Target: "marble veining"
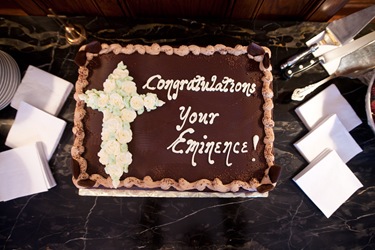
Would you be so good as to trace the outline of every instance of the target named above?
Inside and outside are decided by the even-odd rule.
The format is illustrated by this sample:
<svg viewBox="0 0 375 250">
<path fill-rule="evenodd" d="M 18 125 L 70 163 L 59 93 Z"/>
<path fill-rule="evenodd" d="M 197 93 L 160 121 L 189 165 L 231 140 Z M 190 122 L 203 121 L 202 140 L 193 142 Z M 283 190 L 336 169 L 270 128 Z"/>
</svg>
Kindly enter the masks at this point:
<svg viewBox="0 0 375 250">
<path fill-rule="evenodd" d="M 108 43 L 139 43 L 150 44 L 154 42 L 175 45 L 191 43 L 202 45 L 221 43 L 228 45 L 244 44 L 254 41 L 271 48 L 276 97 L 274 114 L 275 126 L 275 149 L 276 163 L 283 167 L 282 175 L 276 187 L 267 198 L 158 198 L 146 197 L 136 198 L 80 196 L 71 179 L 71 160 L 70 151 L 73 140 L 71 129 L 73 125 L 74 100 L 71 93 L 59 116 L 67 122 L 67 127 L 53 157 L 49 163 L 57 183 L 56 187 L 47 192 L 0 203 L 0 248 L 5 249 L 375 249 L 375 175 L 374 171 L 375 143 L 374 135 L 367 125 L 364 109 L 364 95 L 367 87 L 357 79 L 339 78 L 332 80 L 352 105 L 364 123 L 351 132 L 364 151 L 349 161 L 348 166 L 364 185 L 328 219 L 317 208 L 291 179 L 308 164 L 292 145 L 308 131 L 293 111 L 300 103 L 290 101 L 290 93 L 296 88 L 318 81 L 326 76 L 323 68 L 318 66 L 306 73 L 285 81 L 280 77 L 277 65 L 304 46 L 304 42 L 325 28 L 325 23 L 307 23 L 248 21 L 178 20 L 134 20 L 76 17 L 67 21 L 85 26 L 89 41 L 95 40 Z M 14 57 L 23 73 L 30 64 L 52 73 L 74 83 L 78 74 L 74 59 L 79 47 L 68 44 L 65 40 L 64 31 L 55 20 L 45 17 L 9 17 L 0 17 L 0 48 Z M 7 150 L 5 139 L 16 113 L 10 106 L 0 111 L 0 151 Z"/>
</svg>

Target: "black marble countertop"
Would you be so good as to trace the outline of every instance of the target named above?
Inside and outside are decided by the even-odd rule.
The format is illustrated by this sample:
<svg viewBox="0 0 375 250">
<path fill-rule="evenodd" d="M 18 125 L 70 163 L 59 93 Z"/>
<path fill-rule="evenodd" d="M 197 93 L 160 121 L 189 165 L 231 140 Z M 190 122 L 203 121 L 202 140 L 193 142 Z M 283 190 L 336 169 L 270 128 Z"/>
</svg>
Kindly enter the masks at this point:
<svg viewBox="0 0 375 250">
<path fill-rule="evenodd" d="M 177 20 L 135 20 L 75 17 L 68 20 L 76 24 L 82 24 L 88 33 L 88 41 L 96 40 L 107 43 L 135 43 L 150 44 L 154 42 L 173 45 L 186 44 L 204 45 L 222 43 L 227 45 L 246 44 L 253 41 L 271 48 L 276 97 L 274 113 L 276 142 L 275 147 L 276 164 L 282 166 L 282 173 L 276 188 L 265 198 L 132 198 L 79 196 L 77 188 L 72 183 L 70 166 L 71 160 L 70 151 L 73 140 L 72 129 L 75 103 L 71 94 L 59 115 L 68 124 L 50 164 L 57 186 L 46 192 L 0 203 L 0 246 L 4 249 L 375 249 L 375 135 L 367 125 L 364 104 L 366 87 L 360 80 L 341 77 L 331 81 L 336 83 L 343 95 L 355 109 L 364 123 L 350 133 L 364 151 L 346 164 L 365 186 L 355 192 L 328 220 L 291 179 L 308 164 L 292 145 L 308 131 L 293 111 L 300 103 L 290 101 L 290 93 L 294 89 L 317 81 L 327 76 L 323 68 L 318 66 L 306 73 L 286 81 L 279 76 L 277 65 L 303 47 L 306 40 L 324 29 L 325 23 L 304 23 L 253 21 Z M 78 74 L 74 59 L 79 47 L 70 45 L 66 42 L 63 29 L 56 20 L 46 17 L 8 17 L 0 17 L 0 48 L 15 58 L 23 75 L 28 65 L 33 65 L 74 83 Z M 0 152 L 9 149 L 3 144 L 16 113 L 12 107 L 0 110 Z M 371 25 L 366 30 L 374 30 L 375 26 Z"/>
</svg>

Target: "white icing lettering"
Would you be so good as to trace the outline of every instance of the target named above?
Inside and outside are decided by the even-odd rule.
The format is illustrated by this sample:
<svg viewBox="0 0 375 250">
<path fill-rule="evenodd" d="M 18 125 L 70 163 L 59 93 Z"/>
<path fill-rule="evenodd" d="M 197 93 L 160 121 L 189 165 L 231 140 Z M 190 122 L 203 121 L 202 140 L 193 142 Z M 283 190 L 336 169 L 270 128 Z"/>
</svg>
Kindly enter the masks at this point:
<svg viewBox="0 0 375 250">
<path fill-rule="evenodd" d="M 229 153 L 231 150 L 232 146 L 232 142 L 225 141 L 224 144 L 224 148 L 223 153 L 226 153 L 226 164 L 227 166 L 231 166 L 233 164 L 229 162 Z"/>
<path fill-rule="evenodd" d="M 219 113 L 212 113 L 214 112 L 207 113 L 199 112 L 199 113 L 192 111 L 191 105 L 186 108 L 185 106 L 179 106 L 181 124 L 176 126 L 176 130 L 181 132 L 177 139 L 166 148 L 177 154 L 191 154 L 191 164 L 193 167 L 197 166 L 196 158 L 197 154 L 201 155 L 206 154 L 207 158 L 209 164 L 214 164 L 214 155 L 219 154 L 225 154 L 226 156 L 225 164 L 229 167 L 233 164 L 230 160 L 231 153 L 232 154 L 248 153 L 247 142 L 237 142 L 227 141 L 223 142 L 217 141 L 208 141 L 208 137 L 206 134 L 202 136 L 203 140 L 198 141 L 191 138 L 187 138 L 187 134 L 194 134 L 195 130 L 191 127 L 182 131 L 186 124 L 187 123 L 193 125 L 196 123 L 207 125 L 215 123 L 215 117 L 219 117 Z"/>
<path fill-rule="evenodd" d="M 184 126 L 188 116 L 191 109 L 190 105 L 188 108 L 188 109 L 185 114 L 183 114 L 185 110 L 185 107 L 184 106 L 180 106 L 179 110 L 181 110 L 180 117 L 180 121 L 181 119 L 182 123 L 179 127 L 179 125 L 176 126 L 176 129 L 177 131 L 181 131 Z"/>
<path fill-rule="evenodd" d="M 159 75 L 155 75 L 151 77 L 147 80 L 146 84 L 141 88 L 146 89 L 146 88 L 150 90 L 155 90 L 155 87 L 151 87 L 150 84 L 155 78 L 161 79 L 161 76 Z M 159 86 L 156 87 L 159 89 Z"/>
<path fill-rule="evenodd" d="M 251 87 L 249 91 L 250 93 L 254 93 L 256 89 L 256 85 L 257 84 L 253 83 L 252 82 Z"/>
<path fill-rule="evenodd" d="M 191 109 L 190 105 L 187 109 L 183 106 L 180 106 L 179 110 L 181 111 L 180 114 L 180 119 L 183 123 L 181 125 L 177 125 L 176 128 L 177 131 L 181 131 L 183 128 L 187 120 L 190 124 L 195 124 L 196 122 L 206 124 L 213 124 L 215 119 L 215 118 L 219 116 L 219 113 L 205 113 L 199 112 L 201 113 L 192 112 L 191 114 Z M 209 119 L 206 118 L 208 117 Z"/>
<path fill-rule="evenodd" d="M 233 82 L 229 82 L 230 86 L 230 91 L 229 89 L 230 93 L 232 93 L 234 92 L 234 83 Z"/>
<path fill-rule="evenodd" d="M 176 80 L 173 84 L 173 89 L 177 90 L 176 91 L 172 96 L 173 101 L 174 100 L 177 99 L 178 95 L 179 87 L 181 85 L 181 81 L 180 80 Z"/>
<path fill-rule="evenodd" d="M 217 142 L 215 146 L 214 152 L 217 154 L 220 154 L 221 152 L 220 148 L 222 143 L 221 142 Z"/>
<path fill-rule="evenodd" d="M 209 164 L 212 164 L 210 165 L 214 164 L 214 160 L 212 158 L 212 153 L 215 146 L 215 142 L 211 141 L 212 142 L 207 142 L 206 144 L 206 148 L 204 152 L 206 154 L 208 154 L 208 160 Z M 205 139 L 207 139 L 206 137 Z"/>
<path fill-rule="evenodd" d="M 259 140 L 259 136 L 258 135 L 254 135 L 253 138 L 253 144 L 254 150 L 256 150 Z"/>
<path fill-rule="evenodd" d="M 219 116 L 219 113 L 210 113 L 209 116 L 210 117 L 209 124 L 213 124 L 214 123 L 214 119 Z"/>
<path fill-rule="evenodd" d="M 239 82 L 237 82 L 235 86 L 235 90 L 236 92 L 240 92 L 242 88 L 242 84 Z"/>
<path fill-rule="evenodd" d="M 168 100 L 173 100 L 173 95 L 171 93 L 173 85 L 173 80 L 169 80 L 171 79 L 165 81 L 166 83 L 165 89 L 167 90 L 167 94 Z"/>
<path fill-rule="evenodd" d="M 203 113 L 199 112 L 198 114 L 199 120 L 198 119 L 199 123 L 204 123 L 206 125 L 208 124 L 207 119 L 207 115 L 208 115 L 207 113 Z"/>
<path fill-rule="evenodd" d="M 223 88 L 224 92 L 228 92 L 228 86 L 229 82 L 227 81 L 223 81 Z"/>
<path fill-rule="evenodd" d="M 185 152 L 187 154 L 192 153 L 191 161 L 191 165 L 195 167 L 198 164 L 195 161 L 195 156 L 197 152 L 199 144 L 200 143 L 191 139 L 190 138 L 187 142 L 188 147 Z"/>
<path fill-rule="evenodd" d="M 247 146 L 247 142 L 245 142 L 244 141 L 243 146 L 241 149 L 241 153 L 248 153 Z"/>
<path fill-rule="evenodd" d="M 194 124 L 197 120 L 198 116 L 197 118 L 197 114 L 198 113 L 194 112 L 190 115 L 189 120 L 190 124 Z"/>
<path fill-rule="evenodd" d="M 168 150 L 171 149 L 173 153 L 180 154 L 191 154 L 191 166 L 197 166 L 196 158 L 197 154 L 202 155 L 206 153 L 209 164 L 214 164 L 213 155 L 216 154 L 226 154 L 226 159 L 225 163 L 228 167 L 232 166 L 232 162 L 230 162 L 230 157 L 232 153 L 237 154 L 247 152 L 247 142 L 238 142 L 226 141 L 224 142 L 206 141 L 208 138 L 207 134 L 203 136 L 203 141 L 197 141 L 193 139 L 187 139 L 185 136 L 188 134 L 194 134 L 195 130 L 192 128 L 188 128 L 179 134 L 177 139 L 171 144 L 167 148 Z M 237 149 L 241 147 L 241 151 Z M 179 146 L 179 148 L 176 147 Z"/>
<path fill-rule="evenodd" d="M 239 82 L 235 82 L 231 77 L 224 76 L 221 82 L 217 82 L 217 76 L 213 75 L 210 80 L 211 81 L 206 81 L 204 76 L 197 75 L 192 79 L 176 79 L 178 80 L 170 79 L 163 79 L 161 75 L 156 74 L 148 78 L 148 79 L 142 88 L 152 90 L 158 89 L 159 90 L 167 90 L 167 100 L 175 100 L 178 98 L 179 92 L 184 90 L 198 92 L 198 91 L 205 92 L 228 92 L 230 93 L 241 92 L 248 97 L 252 95 L 256 90 L 256 83 Z"/>
<path fill-rule="evenodd" d="M 185 140 L 184 135 L 187 133 L 193 134 L 194 133 L 194 129 L 190 128 L 182 132 L 179 136 L 172 144 L 167 147 L 167 149 L 172 149 L 173 154 L 174 153 L 181 154 L 183 153 L 183 149 L 177 150 L 176 147 L 178 144 L 186 142 L 186 138 Z"/>
<path fill-rule="evenodd" d="M 164 88 L 166 84 L 165 80 L 164 79 L 160 79 L 157 84 L 157 89 L 164 89 Z"/>
<path fill-rule="evenodd" d="M 237 154 L 241 153 L 240 152 L 237 148 L 238 145 L 239 147 L 240 143 L 238 142 L 236 142 L 233 148 L 233 152 Z"/>
</svg>

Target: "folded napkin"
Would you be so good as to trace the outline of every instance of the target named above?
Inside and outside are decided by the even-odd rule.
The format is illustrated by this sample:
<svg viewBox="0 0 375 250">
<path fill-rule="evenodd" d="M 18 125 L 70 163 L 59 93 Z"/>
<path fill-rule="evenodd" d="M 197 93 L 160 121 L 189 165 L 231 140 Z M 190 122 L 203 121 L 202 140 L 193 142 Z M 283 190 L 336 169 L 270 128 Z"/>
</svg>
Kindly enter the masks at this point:
<svg viewBox="0 0 375 250">
<path fill-rule="evenodd" d="M 361 183 L 342 160 L 334 150 L 324 150 L 321 154 L 316 157 L 309 165 L 293 178 L 296 183 L 323 213 L 328 218 L 357 190 L 363 186 Z"/>
<path fill-rule="evenodd" d="M 50 160 L 60 140 L 66 125 L 65 121 L 51 115 L 32 106 L 25 102 L 21 102 L 14 121 L 8 134 L 5 144 L 10 147 L 14 148 L 26 145 L 30 143 L 41 141 L 47 160 Z"/>
<path fill-rule="evenodd" d="M 305 103 L 297 107 L 295 111 L 306 127 L 310 130 L 328 116 L 336 113 L 340 120 L 347 130 L 350 131 L 357 126 L 361 124 L 361 121 L 351 106 L 347 101 L 341 94 L 335 85 L 332 84 L 322 91 Z"/>
<path fill-rule="evenodd" d="M 304 158 L 309 162 L 310 162 L 320 154 L 324 149 L 328 148 L 336 151 L 337 153 L 345 163 L 362 151 L 362 150 L 341 122 L 337 115 L 331 115 L 317 125 L 308 133 L 301 139 L 294 143 L 294 145 Z"/>
<path fill-rule="evenodd" d="M 35 142 L 27 145 L 6 151 L 0 152 L 0 201 L 5 201 L 37 193 L 44 192 L 56 185 L 56 183 L 53 177 L 44 154 L 42 144 L 39 142 Z"/>
<path fill-rule="evenodd" d="M 69 82 L 31 65 L 30 65 L 27 70 L 11 102 L 11 106 L 16 109 L 18 109 L 21 101 L 25 101 L 31 105 L 49 113 L 56 116 L 60 111 L 72 89 L 73 85 Z"/>
</svg>

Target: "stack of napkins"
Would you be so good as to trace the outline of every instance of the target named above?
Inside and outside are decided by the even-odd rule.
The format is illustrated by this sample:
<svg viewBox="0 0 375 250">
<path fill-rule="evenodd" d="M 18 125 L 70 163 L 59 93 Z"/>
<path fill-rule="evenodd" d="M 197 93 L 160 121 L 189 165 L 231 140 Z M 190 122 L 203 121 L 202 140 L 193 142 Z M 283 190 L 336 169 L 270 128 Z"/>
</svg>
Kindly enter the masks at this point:
<svg viewBox="0 0 375 250">
<path fill-rule="evenodd" d="M 310 164 L 293 179 L 300 187 L 318 207 L 328 217 L 346 201 L 362 185 L 346 165 L 347 162 L 363 150 L 360 147 L 348 132 L 362 123 L 353 109 L 341 94 L 335 85 L 332 84 L 314 97 L 296 109 L 297 114 L 310 131 L 302 138 L 294 143 L 295 147 Z"/>
<path fill-rule="evenodd" d="M 66 122 L 56 117 L 60 111 L 74 86 L 70 82 L 39 69 L 33 66 L 29 66 L 11 102 L 11 106 L 18 110 L 14 121 L 6 139 L 5 144 L 13 149 L 8 150 L 0 153 L 0 201 L 4 201 L 28 195 L 46 191 L 56 185 L 56 183 L 52 175 L 48 162 L 51 158 L 60 140 L 66 126 Z"/>
<path fill-rule="evenodd" d="M 56 183 L 53 177 L 44 153 L 42 144 L 39 142 L 35 142 L 27 145 L 6 151 L 0 153 L 0 201 L 7 201 L 12 199 L 46 191 L 56 185 Z"/>
<path fill-rule="evenodd" d="M 342 160 L 336 152 L 332 150 L 326 149 L 320 154 L 303 170 L 297 175 L 293 179 L 308 196 L 319 208 L 328 219 L 355 191 L 363 186 L 361 183 Z"/>
<path fill-rule="evenodd" d="M 348 131 L 350 131 L 362 123 L 361 121 L 353 109 L 347 101 L 341 94 L 335 85 L 332 84 L 305 103 L 295 109 L 296 113 L 308 129 L 312 129 L 314 127 L 328 116 L 336 114 L 343 124 Z"/>
<path fill-rule="evenodd" d="M 60 140 L 66 125 L 66 122 L 24 102 L 21 102 L 18 109 L 15 120 L 7 136 L 5 144 L 9 147 L 14 148 L 26 145 L 30 143 L 41 142 L 43 147 L 45 159 L 50 160 Z"/>
<path fill-rule="evenodd" d="M 310 162 L 313 160 L 322 152 L 327 148 L 331 149 L 336 151 L 343 161 L 346 163 L 356 155 L 362 151 L 362 150 L 346 129 L 336 114 L 327 117 L 320 123 L 306 134 L 306 135 L 293 144 L 297 149 L 308 162 Z"/>
<path fill-rule="evenodd" d="M 4 201 L 32 194 L 46 191 L 57 184 L 55 182 L 48 164 L 60 140 L 66 126 L 66 122 L 35 107 L 25 102 L 21 101 L 14 121 L 6 139 L 5 144 L 13 149 L 6 151 L 0 153 L 0 200 Z"/>
<path fill-rule="evenodd" d="M 21 101 L 24 101 L 37 108 L 45 111 L 52 115 L 56 116 L 60 111 L 62 107 L 70 93 L 73 88 L 73 84 L 65 80 L 31 65 L 30 65 L 27 70 L 11 102 L 12 107 L 18 110 Z"/>
</svg>

